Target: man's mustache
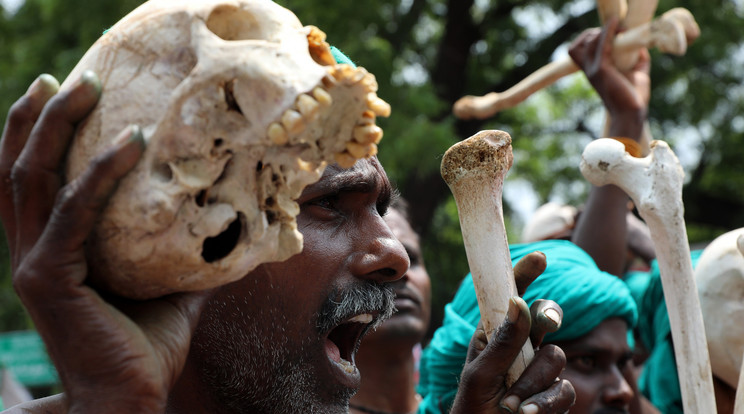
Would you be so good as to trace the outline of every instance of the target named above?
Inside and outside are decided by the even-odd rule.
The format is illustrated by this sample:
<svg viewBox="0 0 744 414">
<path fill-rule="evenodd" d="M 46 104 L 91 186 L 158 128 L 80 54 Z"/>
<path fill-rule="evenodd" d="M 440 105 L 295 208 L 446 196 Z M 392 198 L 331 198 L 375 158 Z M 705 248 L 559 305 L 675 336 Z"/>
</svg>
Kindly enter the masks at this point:
<svg viewBox="0 0 744 414">
<path fill-rule="evenodd" d="M 356 285 L 352 288 L 344 289 L 336 289 L 326 300 L 319 313 L 317 325 L 320 333 L 324 333 L 329 331 L 353 316 L 366 313 L 377 314 L 370 327 L 375 328 L 394 313 L 395 309 L 394 299 L 395 295 L 392 287 L 388 284 L 370 282 Z"/>
</svg>

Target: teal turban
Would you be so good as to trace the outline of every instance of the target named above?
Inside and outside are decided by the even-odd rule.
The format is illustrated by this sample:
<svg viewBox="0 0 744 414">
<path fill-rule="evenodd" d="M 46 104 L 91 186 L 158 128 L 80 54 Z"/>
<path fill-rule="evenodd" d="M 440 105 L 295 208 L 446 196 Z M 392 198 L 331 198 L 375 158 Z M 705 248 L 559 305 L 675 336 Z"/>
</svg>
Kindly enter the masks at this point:
<svg viewBox="0 0 744 414">
<path fill-rule="evenodd" d="M 649 351 L 649 356 L 645 363 L 638 385 L 641 392 L 662 414 L 683 414 L 682 398 L 671 336 L 671 330 L 663 292 L 658 264 L 654 259 L 650 272 L 639 272 L 628 275 L 635 285 L 646 285 L 646 289 L 639 289 L 636 295 L 641 317 L 638 324 L 638 331 L 641 341 Z M 692 264 L 696 265 L 703 250 L 693 250 L 691 254 Z"/>
<path fill-rule="evenodd" d="M 562 307 L 564 314 L 562 326 L 558 332 L 546 335 L 544 342 L 564 341 L 584 336 L 607 318 L 620 317 L 628 323 L 629 329 L 635 326 L 638 315 L 635 302 L 629 290 L 620 278 L 599 270 L 589 255 L 571 242 L 560 240 L 548 240 L 533 243 L 510 245 L 510 252 L 513 264 L 529 253 L 538 250 L 546 254 L 547 266 L 545 272 L 532 283 L 523 297 L 530 306 L 536 299 L 551 299 Z M 456 393 L 460 374 L 466 358 L 468 346 L 480 318 L 472 277 L 468 274 L 461 284 L 452 302 L 446 305 L 443 326 L 436 331 L 430 343 L 424 351 L 421 361 L 419 391 L 423 398 L 418 413 L 448 413 Z"/>
<path fill-rule="evenodd" d="M 335 46 L 331 46 L 330 49 L 331 53 L 338 64 L 347 64 L 356 67 L 355 63 L 348 57 L 337 48 Z"/>
</svg>

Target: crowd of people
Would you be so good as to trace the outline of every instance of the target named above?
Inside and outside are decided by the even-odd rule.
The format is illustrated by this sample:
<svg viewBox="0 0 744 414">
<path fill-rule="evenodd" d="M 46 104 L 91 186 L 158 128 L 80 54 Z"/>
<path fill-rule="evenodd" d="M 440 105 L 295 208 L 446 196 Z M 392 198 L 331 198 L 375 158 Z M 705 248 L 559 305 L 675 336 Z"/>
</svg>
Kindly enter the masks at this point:
<svg viewBox="0 0 744 414">
<path fill-rule="evenodd" d="M 86 173 L 69 185 L 61 182 L 59 172 L 74 129 L 94 107 L 102 91 L 96 74 L 87 73 L 72 87 L 58 94 L 55 81 L 40 76 L 10 110 L 0 146 L 0 174 L 5 187 L 0 197 L 0 214 L 8 239 L 15 288 L 33 320 L 58 371 L 65 392 L 14 406 L 8 412 L 71 413 L 361 413 L 378 414 L 423 413 L 681 413 L 683 408 L 660 278 L 647 228 L 629 207 L 629 198 L 618 186 L 593 187 L 581 209 L 552 206 L 526 227 L 523 243 L 509 245 L 519 294 L 511 298 L 506 319 L 491 339 L 484 336 L 472 276 L 465 275 L 432 339 L 425 338 L 430 324 L 432 282 L 424 265 L 420 237 L 411 227 L 406 206 L 375 157 L 359 160 L 348 170 L 333 164 L 299 196 L 298 228 L 305 240 L 302 252 L 283 262 L 263 264 L 239 280 L 209 291 L 182 293 L 140 302 L 111 297 L 88 286 L 85 242 L 117 182 L 133 168 L 147 148 L 140 131 L 136 126 L 123 131 L 115 146 L 95 159 Z M 711 352 L 719 413 L 733 413 L 744 344 L 740 321 L 744 313 L 744 259 L 727 236 L 694 254 Z M 649 53 L 641 49 L 636 67 L 624 74 L 614 66 L 611 47 L 619 22 L 612 18 L 604 28 L 585 31 L 572 42 L 568 52 L 601 98 L 610 117 L 608 136 L 629 139 L 642 146 L 650 92 Z M 513 385 L 506 386 L 506 373 L 529 337 L 536 356 Z M 731 266 L 718 265 L 727 254 Z"/>
</svg>

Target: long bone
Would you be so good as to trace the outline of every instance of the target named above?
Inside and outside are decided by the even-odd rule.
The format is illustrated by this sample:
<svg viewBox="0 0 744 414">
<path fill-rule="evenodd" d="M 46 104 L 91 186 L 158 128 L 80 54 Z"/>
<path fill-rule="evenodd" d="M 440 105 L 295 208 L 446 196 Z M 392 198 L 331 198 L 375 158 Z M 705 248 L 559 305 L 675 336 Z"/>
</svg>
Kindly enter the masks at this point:
<svg viewBox="0 0 744 414">
<path fill-rule="evenodd" d="M 653 20 L 658 4 L 658 0 L 628 0 L 628 10 L 626 16 L 621 19 L 622 28 L 631 29 L 647 24 Z M 627 71 L 634 67 L 638 59 L 638 54 L 634 51 L 626 51 L 622 52 L 614 49 L 613 54 L 613 59 L 618 68 L 622 71 Z M 598 0 L 598 3 L 603 0 Z"/>
<path fill-rule="evenodd" d="M 608 19 L 612 17 L 618 17 L 620 21 L 624 20 L 628 12 L 628 0 L 597 0 L 597 10 L 601 24 L 603 24 Z"/>
<path fill-rule="evenodd" d="M 620 142 L 612 139 L 598 139 L 588 145 L 582 154 L 581 170 L 586 179 L 596 186 L 614 184 L 621 188 L 631 197 L 649 228 L 656 251 L 671 329 L 685 413 L 716 413 L 712 375 L 700 303 L 694 278 L 683 212 L 682 189 L 684 173 L 677 158 L 664 141 L 651 141 L 651 154 L 644 158 L 631 157 Z"/>
<path fill-rule="evenodd" d="M 453 108 L 454 115 L 462 119 L 486 119 L 505 109 L 513 107 L 520 103 L 534 93 L 552 84 L 562 77 L 569 75 L 580 69 L 569 57 L 547 64 L 504 92 L 492 92 L 482 96 L 465 96 L 456 101 Z M 656 47 L 662 52 L 677 55 L 683 55 L 686 51 L 688 44 L 692 43 L 700 34 L 700 30 L 693 16 L 686 8 L 675 8 L 668 11 L 653 21 L 618 34 L 613 45 L 615 53 L 620 53 L 634 50 L 645 47 L 649 48 Z"/>
<path fill-rule="evenodd" d="M 740 369 L 740 374 L 739 379 L 737 385 L 737 390 L 735 398 L 734 414 L 744 414 L 744 361 Z M 740 235 L 737 240 L 737 246 L 740 252 L 744 255 L 744 235 Z"/>
<path fill-rule="evenodd" d="M 615 16 L 619 17 L 622 29 L 631 29 L 651 22 L 656 12 L 658 4 L 658 0 L 597 0 L 597 9 L 600 17 L 600 21 L 603 26 L 608 18 Z M 635 50 L 621 50 L 617 49 L 613 51 L 613 60 L 617 68 L 622 72 L 630 71 L 637 64 L 639 57 L 639 53 Z M 640 142 L 641 146 L 641 152 L 643 156 L 648 155 L 648 146 L 651 139 L 650 128 L 646 119 L 644 126 Z M 609 136 L 609 130 L 611 122 L 609 111 L 605 110 L 605 123 L 602 136 Z"/>
<path fill-rule="evenodd" d="M 454 145 L 444 153 L 441 165 L 441 174 L 454 196 L 457 206 L 466 254 L 473 279 L 482 320 L 488 340 L 505 317 L 510 297 L 517 294 L 503 217 L 502 200 L 503 180 L 513 161 L 510 135 L 504 131 L 489 130 L 480 132 L 469 138 Z M 507 374 L 506 383 L 511 386 L 534 356 L 532 343 L 528 340 Z"/>
</svg>

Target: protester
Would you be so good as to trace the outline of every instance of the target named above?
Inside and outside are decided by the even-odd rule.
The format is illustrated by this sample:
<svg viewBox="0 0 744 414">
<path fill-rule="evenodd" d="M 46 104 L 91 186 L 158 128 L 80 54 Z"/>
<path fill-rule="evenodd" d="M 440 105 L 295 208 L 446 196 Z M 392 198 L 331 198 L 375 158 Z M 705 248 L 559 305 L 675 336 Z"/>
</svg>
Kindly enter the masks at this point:
<svg viewBox="0 0 744 414">
<path fill-rule="evenodd" d="M 49 77 L 40 77 L 10 110 L 0 149 L 0 177 L 5 186 L 0 198 L 0 214 L 8 236 L 14 285 L 36 326 L 60 375 L 65 393 L 13 408 L 10 412 L 201 413 L 345 413 L 361 378 L 353 363 L 355 349 L 364 332 L 391 314 L 394 299 L 390 285 L 408 270 L 408 256 L 383 219 L 393 191 L 377 158 L 360 160 L 349 170 L 331 164 L 318 182 L 305 188 L 299 199 L 298 229 L 304 236 L 303 251 L 284 262 L 263 264 L 240 280 L 208 292 L 184 293 L 138 302 L 101 294 L 87 285 L 85 241 L 118 181 L 135 166 L 146 146 L 138 127 L 126 128 L 111 149 L 97 157 L 79 178 L 64 186 L 60 177 L 64 156 L 74 130 L 94 106 L 102 90 L 95 74 L 87 73 L 68 90 L 58 93 Z M 524 300 L 513 298 L 507 320 L 487 347 L 475 349 L 462 371 L 463 383 L 454 413 L 493 412 L 503 398 L 519 398 L 546 412 L 564 412 L 574 400 L 573 387 L 566 381 L 553 381 L 565 364 L 562 352 L 554 347 L 542 348 L 518 382 L 508 389 L 501 380 L 529 335 L 530 315 Z M 533 280 L 541 269 L 527 267 Z"/>
<path fill-rule="evenodd" d="M 384 218 L 393 233 L 402 244 L 408 254 L 411 266 L 402 278 L 392 284 L 396 297 L 395 301 L 396 311 L 393 316 L 364 338 L 357 353 L 355 362 L 362 375 L 361 385 L 358 392 L 350 401 L 350 413 L 415 413 L 421 400 L 415 389 L 418 381 L 418 361 L 422 343 L 428 330 L 431 310 L 431 281 L 423 261 L 419 235 L 412 229 L 408 219 L 407 203 L 401 198 L 397 198 Z"/>
<path fill-rule="evenodd" d="M 604 406 L 627 410 L 633 398 L 633 389 L 628 381 L 630 348 L 626 341 L 628 329 L 635 325 L 637 313 L 635 304 L 627 288 L 620 279 L 599 270 L 587 254 L 570 242 L 561 240 L 550 240 L 535 243 L 511 245 L 509 250 L 514 261 L 521 259 L 527 253 L 538 250 L 545 254 L 548 265 L 544 273 L 527 288 L 524 298 L 530 304 L 540 296 L 557 302 L 563 310 L 563 324 L 557 332 L 545 335 L 543 342 L 562 346 L 567 358 L 566 371 L 559 376 L 570 380 L 577 392 L 576 404 L 570 412 L 589 413 L 589 403 L 599 404 L 595 409 Z M 424 398 L 425 412 L 448 412 L 458 384 L 457 373 L 465 360 L 469 339 L 475 330 L 480 318 L 472 277 L 468 276 L 462 283 L 452 302 L 446 306 L 443 326 L 436 331 L 431 343 L 425 349 L 421 364 L 421 383 L 419 390 Z M 593 387 L 601 387 L 610 395 L 605 396 Z M 511 407 L 515 413 L 519 400 Z"/>
<path fill-rule="evenodd" d="M 564 311 L 563 324 L 558 332 L 546 335 L 543 342 L 558 345 L 566 353 L 567 365 L 560 378 L 569 380 L 575 387 L 577 400 L 570 413 L 622 412 L 639 413 L 657 412 L 640 395 L 637 388 L 631 348 L 633 340 L 631 333 L 637 319 L 637 307 L 629 289 L 619 277 L 626 268 L 628 196 L 616 186 L 593 187 L 572 232 L 572 219 L 559 208 L 558 226 L 550 226 L 548 238 L 571 238 L 576 244 L 562 240 L 548 240 L 534 243 L 510 245 L 512 260 L 518 260 L 527 252 L 539 250 L 547 256 L 547 269 L 527 290 L 524 297 L 528 303 L 538 297 L 555 300 Z M 603 30 L 593 29 L 584 32 L 572 43 L 569 53 L 578 66 L 582 68 L 607 107 L 610 119 L 609 134 L 632 146 L 633 141 L 639 149 L 648 104 L 649 86 L 649 56 L 646 50 L 640 51 L 638 63 L 630 73 L 624 75 L 615 67 L 611 57 L 611 47 L 619 22 L 611 18 Z M 448 412 L 457 384 L 457 369 L 465 360 L 467 339 L 480 319 L 472 278 L 468 276 L 463 282 L 454 299 L 446 308 L 444 323 L 425 350 L 421 365 L 421 392 L 427 412 Z M 516 409 L 521 401 L 515 400 L 511 402 L 511 409 Z"/>
</svg>

